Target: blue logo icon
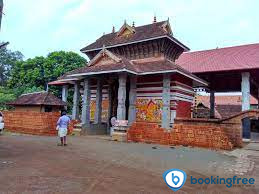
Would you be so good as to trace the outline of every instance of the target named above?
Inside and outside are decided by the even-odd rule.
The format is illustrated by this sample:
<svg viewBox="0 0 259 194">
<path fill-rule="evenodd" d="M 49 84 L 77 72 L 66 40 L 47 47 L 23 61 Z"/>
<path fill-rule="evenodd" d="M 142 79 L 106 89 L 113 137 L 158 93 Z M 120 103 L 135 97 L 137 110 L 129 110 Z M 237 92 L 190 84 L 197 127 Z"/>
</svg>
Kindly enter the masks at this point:
<svg viewBox="0 0 259 194">
<path fill-rule="evenodd" d="M 187 176 L 185 172 L 181 170 L 177 169 L 172 169 L 165 171 L 163 174 L 164 181 L 165 181 L 169 188 L 173 190 L 173 191 L 177 191 L 178 190 L 185 184 Z"/>
</svg>

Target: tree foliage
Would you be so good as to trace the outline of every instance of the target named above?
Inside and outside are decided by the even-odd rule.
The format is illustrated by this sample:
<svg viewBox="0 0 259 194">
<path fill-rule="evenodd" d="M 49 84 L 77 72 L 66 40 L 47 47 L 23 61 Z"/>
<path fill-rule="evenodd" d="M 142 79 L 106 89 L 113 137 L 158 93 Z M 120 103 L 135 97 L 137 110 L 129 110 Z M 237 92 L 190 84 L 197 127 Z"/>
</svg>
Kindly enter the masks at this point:
<svg viewBox="0 0 259 194">
<path fill-rule="evenodd" d="M 22 94 L 25 93 L 37 92 L 46 89 L 48 82 L 55 80 L 60 76 L 67 72 L 83 66 L 87 63 L 86 59 L 77 54 L 73 52 L 58 51 L 49 53 L 46 57 L 36 57 L 31 59 L 23 60 L 23 55 L 19 52 L 13 52 L 4 48 L 0 50 L 0 84 L 3 86 L 0 86 L 0 110 L 7 109 L 6 103 L 13 100 Z M 60 95 L 62 88 L 53 86 L 50 91 L 56 95 Z"/>
<path fill-rule="evenodd" d="M 54 52 L 50 53 L 47 57 L 35 57 L 35 58 L 17 62 L 13 69 L 12 68 L 10 79 L 8 80 L 8 84 L 9 88 L 15 88 L 18 94 L 24 93 L 26 90 L 34 88 L 35 91 L 40 90 L 46 89 L 48 82 L 55 80 L 60 76 L 67 72 L 83 66 L 85 65 L 86 61 L 84 58 L 73 52 L 58 51 L 60 52 Z M 54 92 L 57 93 L 57 91 Z"/>
<path fill-rule="evenodd" d="M 0 85 L 3 86 L 5 85 L 8 78 L 9 78 L 11 69 L 15 66 L 16 62 L 21 61 L 22 61 L 23 57 L 22 53 L 18 51 L 14 51 L 14 52 L 10 50 L 6 49 L 6 47 L 2 47 L 1 49 L 0 47 Z M 1 45 L 1 41 L 0 43 Z"/>
</svg>

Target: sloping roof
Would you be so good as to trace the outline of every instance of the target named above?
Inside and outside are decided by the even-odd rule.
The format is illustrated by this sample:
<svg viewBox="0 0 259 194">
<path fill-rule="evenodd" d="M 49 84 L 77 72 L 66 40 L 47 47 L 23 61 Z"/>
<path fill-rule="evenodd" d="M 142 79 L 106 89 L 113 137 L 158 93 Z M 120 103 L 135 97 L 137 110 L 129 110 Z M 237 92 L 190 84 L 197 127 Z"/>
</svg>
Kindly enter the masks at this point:
<svg viewBox="0 0 259 194">
<path fill-rule="evenodd" d="M 184 49 L 186 51 L 190 49 L 175 38 L 170 33 L 165 30 L 164 30 L 163 26 L 166 22 L 170 23 L 167 21 L 160 21 L 162 22 L 158 22 L 146 25 L 140 26 L 134 28 L 135 32 L 131 36 L 125 37 L 123 37 L 117 36 L 117 32 L 106 34 L 102 36 L 93 43 L 81 49 L 82 52 L 84 52 L 92 50 L 97 50 L 101 49 L 104 45 L 108 48 L 116 45 L 117 46 L 122 44 L 126 44 L 136 42 L 152 39 L 155 39 L 163 36 L 167 37 Z"/>
<path fill-rule="evenodd" d="M 226 96 L 215 96 L 215 114 L 216 118 L 226 118 L 233 115 L 240 113 L 242 110 L 242 96 L 240 95 L 230 95 Z M 208 112 L 210 108 L 210 97 L 208 96 L 196 96 L 197 104 L 202 104 L 206 108 L 202 109 L 203 108 L 197 109 L 197 114 L 200 115 L 208 115 L 207 111 Z M 250 104 L 253 105 L 257 104 L 257 100 L 252 96 L 250 98 Z"/>
<path fill-rule="evenodd" d="M 219 71 L 239 70 L 252 69 L 259 69 L 259 43 L 253 44 L 237 46 L 208 50 L 192 52 L 186 52 L 181 55 L 176 62 L 176 63 L 192 73 L 214 72 Z"/>
<path fill-rule="evenodd" d="M 51 93 L 49 92 L 45 92 L 45 91 L 43 92 L 38 92 L 26 94 L 21 95 L 19 98 L 12 102 L 8 103 L 10 105 L 44 105 L 61 106 L 65 106 L 66 104 L 66 103 L 55 96 Z"/>
<path fill-rule="evenodd" d="M 116 61 L 114 59 L 112 63 L 93 63 L 89 62 L 90 66 L 88 65 L 77 69 L 68 73 L 64 79 L 69 79 L 80 76 L 109 73 L 124 72 L 131 73 L 137 75 L 142 75 L 162 73 L 176 72 L 188 77 L 194 80 L 198 83 L 202 85 L 208 85 L 205 81 L 201 79 L 165 58 L 163 57 L 151 57 L 152 60 L 149 58 L 137 60 L 130 60 L 122 56 L 117 55 L 103 48 L 97 56 L 98 57 L 91 60 L 97 61 L 107 52 L 108 52 L 110 59 L 112 54 Z"/>
<path fill-rule="evenodd" d="M 218 105 L 241 105 L 242 103 L 242 96 L 240 95 L 229 95 L 219 96 L 215 95 L 215 104 Z M 204 105 L 209 107 L 210 101 L 210 97 L 208 96 L 197 96 L 196 99 L 197 99 L 197 103 L 202 102 Z M 254 104 L 253 105 L 257 104 L 257 99 L 252 96 L 250 96 L 250 104 Z"/>
</svg>

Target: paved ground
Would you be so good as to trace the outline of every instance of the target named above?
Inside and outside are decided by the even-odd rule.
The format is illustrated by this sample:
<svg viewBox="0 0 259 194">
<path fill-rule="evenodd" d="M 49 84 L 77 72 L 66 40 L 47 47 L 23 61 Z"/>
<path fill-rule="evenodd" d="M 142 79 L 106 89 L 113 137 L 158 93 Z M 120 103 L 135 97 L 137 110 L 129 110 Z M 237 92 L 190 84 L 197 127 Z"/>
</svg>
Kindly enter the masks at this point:
<svg viewBox="0 0 259 194">
<path fill-rule="evenodd" d="M 109 141 L 105 139 L 94 137 L 69 137 L 69 147 L 56 147 L 57 137 L 49 137 L 9 135 L 4 135 L 0 137 L 0 193 L 131 193 L 172 193 L 163 180 L 162 173 L 166 170 L 172 168 L 179 168 L 185 171 L 188 177 L 192 176 L 197 177 L 208 177 L 212 176 L 229 177 L 235 175 L 243 177 L 254 177 L 256 180 L 254 187 L 236 187 L 228 188 L 224 185 L 191 185 L 189 180 L 177 193 L 259 193 L 258 181 L 259 177 L 259 144 L 250 144 L 243 149 L 230 152 L 221 152 L 211 151 L 204 149 L 181 147 L 172 148 L 149 144 L 140 144 L 132 143 L 128 144 Z"/>
</svg>

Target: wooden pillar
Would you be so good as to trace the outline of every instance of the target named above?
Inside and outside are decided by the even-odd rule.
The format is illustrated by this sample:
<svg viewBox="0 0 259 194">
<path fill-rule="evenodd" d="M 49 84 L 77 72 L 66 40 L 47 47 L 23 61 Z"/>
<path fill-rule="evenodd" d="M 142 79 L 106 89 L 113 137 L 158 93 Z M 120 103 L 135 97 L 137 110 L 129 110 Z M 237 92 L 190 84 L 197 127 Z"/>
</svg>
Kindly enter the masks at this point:
<svg viewBox="0 0 259 194">
<path fill-rule="evenodd" d="M 80 95 L 79 91 L 80 87 L 80 83 L 79 82 L 75 82 L 74 86 L 74 90 L 73 103 L 72 115 L 72 119 L 79 119 L 79 95 Z"/>
<path fill-rule="evenodd" d="M 128 116 L 129 114 L 128 122 L 130 126 L 134 121 L 135 123 L 136 117 L 136 102 L 137 96 L 136 87 L 137 77 L 135 76 L 131 76 L 130 79 L 130 83 L 129 100 L 129 113 Z"/>
<path fill-rule="evenodd" d="M 163 103 L 162 116 L 162 128 L 169 129 L 170 127 L 170 79 L 170 74 L 163 74 L 163 90 L 162 99 Z"/>
<path fill-rule="evenodd" d="M 210 118 L 215 118 L 215 91 L 214 90 L 210 90 Z"/>
<path fill-rule="evenodd" d="M 98 78 L 97 81 L 96 99 L 96 105 L 95 112 L 94 123 L 97 124 L 101 124 L 102 118 L 102 82 L 101 78 Z"/>
<path fill-rule="evenodd" d="M 250 108 L 250 73 L 248 72 L 243 72 L 242 75 L 241 89 L 242 93 L 242 111 L 249 110 Z"/>
<path fill-rule="evenodd" d="M 118 95 L 118 99 L 117 116 L 117 120 L 125 120 L 126 118 L 126 108 L 125 104 L 126 98 L 126 88 L 127 74 L 123 73 L 122 73 L 120 74 L 119 75 L 119 82 Z"/>
<path fill-rule="evenodd" d="M 89 127 L 90 123 L 90 101 L 91 97 L 90 86 L 90 82 L 89 78 L 86 78 L 84 81 L 84 85 L 83 98 L 82 115 L 82 124 L 84 125 L 88 125 Z"/>
</svg>

